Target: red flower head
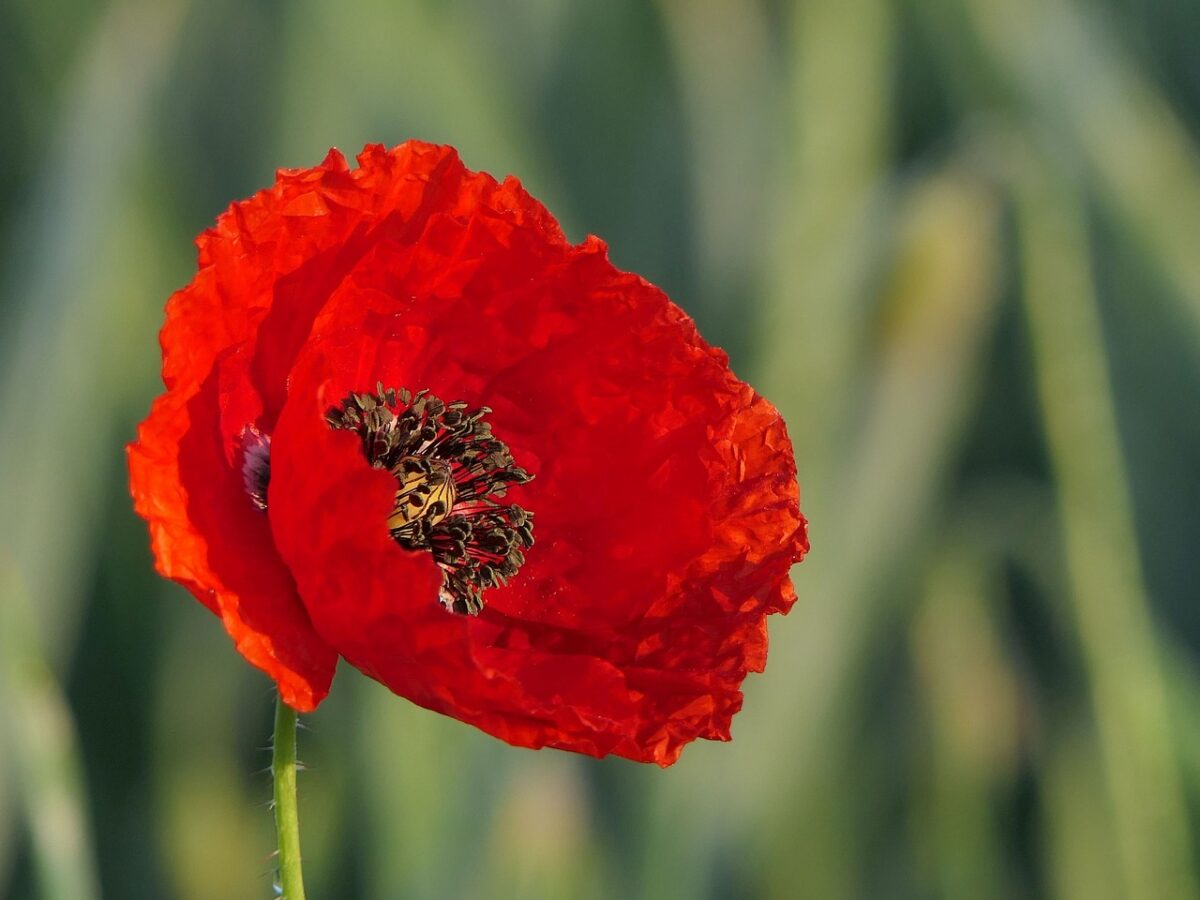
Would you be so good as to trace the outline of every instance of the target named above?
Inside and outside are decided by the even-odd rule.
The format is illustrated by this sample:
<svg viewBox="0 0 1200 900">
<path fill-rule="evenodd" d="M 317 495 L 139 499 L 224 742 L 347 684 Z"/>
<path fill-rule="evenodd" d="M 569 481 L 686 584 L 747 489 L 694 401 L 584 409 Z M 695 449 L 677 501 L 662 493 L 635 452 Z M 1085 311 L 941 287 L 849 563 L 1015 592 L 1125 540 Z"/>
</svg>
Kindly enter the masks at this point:
<svg viewBox="0 0 1200 900">
<path fill-rule="evenodd" d="M 726 355 L 703 342 L 689 318 L 646 280 L 614 269 L 598 239 L 570 245 L 552 216 L 511 178 L 502 183 L 465 169 L 452 148 L 410 142 L 391 150 L 369 145 L 352 171 L 336 150 L 317 168 L 280 171 L 273 187 L 231 207 L 199 238 L 199 274 L 170 300 L 161 337 L 165 388 L 128 451 L 136 509 L 149 523 L 158 571 L 186 586 L 222 620 L 243 656 L 274 678 L 286 703 L 307 712 L 325 698 L 339 655 L 402 696 L 515 743 L 670 764 L 695 737 L 726 740 L 744 676 L 766 664 L 766 614 L 786 611 L 794 600 L 788 569 L 808 549 L 790 442 L 777 411 L 729 371 Z"/>
</svg>

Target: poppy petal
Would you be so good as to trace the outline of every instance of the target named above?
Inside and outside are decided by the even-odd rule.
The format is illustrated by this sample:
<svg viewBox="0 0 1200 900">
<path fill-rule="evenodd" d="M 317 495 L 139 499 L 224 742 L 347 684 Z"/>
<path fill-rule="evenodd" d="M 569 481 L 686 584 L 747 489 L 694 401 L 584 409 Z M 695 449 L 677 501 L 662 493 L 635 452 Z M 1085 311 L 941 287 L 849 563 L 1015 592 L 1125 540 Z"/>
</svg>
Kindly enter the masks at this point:
<svg viewBox="0 0 1200 900">
<path fill-rule="evenodd" d="M 167 394 L 157 400 L 129 453 L 136 508 L 149 521 L 158 570 L 184 584 L 224 620 L 244 656 L 276 678 L 288 703 L 309 710 L 326 694 L 337 654 L 416 703 L 458 718 L 510 742 L 670 764 L 694 738 L 727 739 L 745 675 L 765 665 L 768 613 L 786 612 L 795 599 L 788 572 L 808 548 L 790 442 L 776 410 L 731 373 L 726 356 L 703 341 L 689 318 L 653 285 L 613 267 L 599 239 L 570 246 L 552 216 L 511 177 L 502 182 L 466 169 L 452 148 L 410 142 L 391 150 L 369 145 L 352 171 L 334 150 L 318 168 L 280 171 L 275 186 L 233 206 L 199 239 L 200 269 L 194 282 L 170 300 L 162 338 Z M 379 383 L 491 408 L 487 421 L 534 481 L 513 486 L 509 500 L 533 512 L 536 542 L 510 583 L 488 589 L 480 616 L 452 614 L 437 600 L 444 576 L 430 551 L 402 547 L 389 533 L 397 477 L 368 463 L 356 434 L 330 428 L 324 414 L 350 391 L 373 392 Z M 268 483 L 265 448 L 247 470 L 246 429 L 270 443 Z"/>
<path fill-rule="evenodd" d="M 725 356 L 703 342 L 691 322 L 661 291 L 612 267 L 598 241 L 542 254 L 534 274 L 503 285 L 504 265 L 491 267 L 488 255 L 504 255 L 508 230 L 475 239 L 475 262 L 451 296 L 438 296 L 425 279 L 446 271 L 398 264 L 413 252 L 391 246 L 388 265 L 364 265 L 387 278 L 366 280 L 353 273 L 328 305 L 307 349 L 310 360 L 295 371 L 285 415 L 309 420 L 305 440 L 285 442 L 282 418 L 276 453 L 294 453 L 309 482 L 272 482 L 283 492 L 313 498 L 297 520 L 283 504 L 271 510 L 276 537 L 319 632 L 349 661 L 413 701 L 463 719 L 511 742 L 670 763 L 695 736 L 726 739 L 746 672 L 762 670 L 766 652 L 765 614 L 786 610 L 794 599 L 787 571 L 807 548 L 790 443 L 778 412 L 730 373 Z M 402 582 L 381 561 L 349 567 L 338 592 L 298 574 L 301 565 L 317 573 L 341 567 L 303 520 L 315 514 L 330 465 L 320 449 L 332 440 L 345 449 L 338 465 L 370 471 L 354 440 L 343 434 L 319 437 L 322 411 L 347 392 L 372 390 L 376 382 L 490 406 L 495 431 L 537 478 L 520 489 L 519 503 L 534 512 L 538 541 L 513 584 L 489 591 L 488 606 L 477 620 L 453 616 L 436 603 L 437 581 L 423 581 L 424 596 L 378 605 L 379 618 L 360 608 L 345 614 L 349 600 Z M 374 536 L 381 554 L 412 556 L 387 539 L 383 524 L 395 489 L 391 476 L 378 470 Z M 343 536 L 351 523 L 343 521 L 328 532 Z"/>
</svg>

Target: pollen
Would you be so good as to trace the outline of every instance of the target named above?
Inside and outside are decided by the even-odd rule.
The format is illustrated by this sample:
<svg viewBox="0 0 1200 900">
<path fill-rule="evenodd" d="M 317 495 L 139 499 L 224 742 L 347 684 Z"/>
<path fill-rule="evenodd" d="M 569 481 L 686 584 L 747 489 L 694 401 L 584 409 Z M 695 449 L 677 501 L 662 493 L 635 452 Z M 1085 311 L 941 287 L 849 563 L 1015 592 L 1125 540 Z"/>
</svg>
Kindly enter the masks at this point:
<svg viewBox="0 0 1200 900">
<path fill-rule="evenodd" d="M 353 431 L 360 439 L 364 456 L 373 467 L 387 469 L 396 480 L 395 504 L 385 524 L 395 542 L 408 549 L 430 551 L 444 574 L 439 600 L 451 612 L 477 615 L 483 608 L 486 589 L 507 583 L 525 562 L 524 554 L 533 544 L 532 513 L 516 505 L 499 503 L 511 487 L 528 483 L 533 476 L 516 464 L 507 445 L 495 436 L 486 418 L 489 407 L 470 408 L 464 400 L 447 404 L 427 391 L 385 389 L 380 383 L 375 393 L 351 394 L 325 414 L 330 428 Z"/>
</svg>

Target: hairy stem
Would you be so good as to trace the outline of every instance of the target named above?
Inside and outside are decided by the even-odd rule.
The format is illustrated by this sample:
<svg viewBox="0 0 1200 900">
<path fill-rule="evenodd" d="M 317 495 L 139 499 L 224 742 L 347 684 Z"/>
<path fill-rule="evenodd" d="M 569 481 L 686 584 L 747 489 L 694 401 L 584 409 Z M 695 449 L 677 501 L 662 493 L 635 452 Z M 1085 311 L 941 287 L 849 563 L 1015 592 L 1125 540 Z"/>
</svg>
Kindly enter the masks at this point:
<svg viewBox="0 0 1200 900">
<path fill-rule="evenodd" d="M 272 767 L 274 786 L 274 813 L 278 838 L 278 863 L 280 888 L 282 900 L 305 900 L 300 849 L 296 775 L 297 771 L 296 750 L 297 713 L 278 697 L 275 718 Z"/>
</svg>

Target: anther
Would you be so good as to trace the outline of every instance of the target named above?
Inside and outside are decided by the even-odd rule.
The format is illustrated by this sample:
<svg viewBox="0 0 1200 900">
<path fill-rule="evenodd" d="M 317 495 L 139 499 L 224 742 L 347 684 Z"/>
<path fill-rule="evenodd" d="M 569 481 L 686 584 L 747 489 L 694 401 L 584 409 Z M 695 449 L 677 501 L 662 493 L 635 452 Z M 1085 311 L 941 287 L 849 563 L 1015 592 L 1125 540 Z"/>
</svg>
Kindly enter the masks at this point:
<svg viewBox="0 0 1200 900">
<path fill-rule="evenodd" d="M 492 434 L 491 425 L 482 418 L 492 410 L 483 406 L 471 412 L 465 400 L 447 404 L 425 390 L 385 389 L 380 383 L 373 394 L 351 394 L 325 414 L 331 428 L 353 431 L 359 436 L 364 455 L 372 466 L 389 470 L 397 481 L 394 508 L 386 523 L 394 540 L 409 550 L 429 549 L 445 575 L 439 599 L 448 610 L 472 615 L 482 610 L 485 589 L 507 583 L 524 562 L 524 551 L 533 545 L 532 514 L 520 507 L 498 503 L 510 487 L 527 483 L 533 476 L 515 464 L 508 447 Z"/>
</svg>

